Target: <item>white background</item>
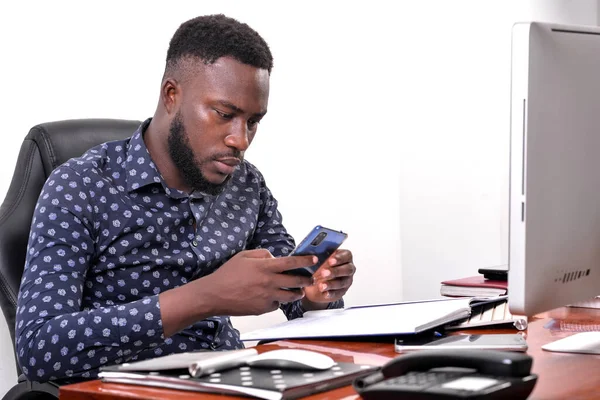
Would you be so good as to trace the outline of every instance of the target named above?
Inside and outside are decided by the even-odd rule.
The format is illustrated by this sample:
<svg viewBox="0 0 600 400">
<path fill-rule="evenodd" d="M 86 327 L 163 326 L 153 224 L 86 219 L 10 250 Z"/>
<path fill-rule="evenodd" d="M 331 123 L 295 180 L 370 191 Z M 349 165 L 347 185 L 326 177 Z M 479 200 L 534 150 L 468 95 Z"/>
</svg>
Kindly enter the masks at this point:
<svg viewBox="0 0 600 400">
<path fill-rule="evenodd" d="M 553 0 L 359 1 L 258 1 L 173 2 L 105 1 L 98 3 L 57 1 L 49 2 L 0 2 L 0 75 L 3 79 L 0 100 L 3 140 L 0 150 L 0 194 L 7 191 L 21 142 L 31 125 L 54 120 L 91 117 L 145 119 L 154 113 L 169 39 L 181 22 L 198 15 L 222 12 L 249 24 L 267 40 L 275 57 L 269 111 L 247 156 L 263 173 L 280 204 L 287 228 L 299 241 L 316 223 L 350 233 L 345 246 L 352 249 L 358 270 L 354 286 L 345 298 L 348 305 L 438 297 L 440 280 L 475 274 L 478 268 L 507 263 L 508 161 L 511 26 L 516 21 L 535 20 L 587 25 L 598 24 L 599 6 L 596 0 Z M 16 381 L 12 346 L 6 325 L 0 322 L 0 395 Z M 234 323 L 243 331 L 284 320 L 278 312 L 258 317 L 234 318 Z"/>
</svg>

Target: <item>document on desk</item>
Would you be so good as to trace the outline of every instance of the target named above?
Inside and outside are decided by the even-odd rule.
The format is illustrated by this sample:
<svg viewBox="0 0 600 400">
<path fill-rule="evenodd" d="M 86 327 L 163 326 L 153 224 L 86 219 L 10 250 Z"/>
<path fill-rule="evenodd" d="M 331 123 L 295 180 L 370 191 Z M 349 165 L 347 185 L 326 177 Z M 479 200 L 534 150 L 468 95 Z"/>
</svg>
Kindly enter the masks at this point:
<svg viewBox="0 0 600 400">
<path fill-rule="evenodd" d="M 390 335 L 413 334 L 421 332 L 455 321 L 466 318 L 470 315 L 474 301 L 480 302 L 499 301 L 501 296 L 490 299 L 461 298 L 457 299 L 439 299 L 378 305 L 361 306 L 335 310 L 326 310 L 315 312 L 307 312 L 304 317 L 284 322 L 274 326 L 243 333 L 240 338 L 244 341 L 289 339 L 296 338 L 311 338 Z"/>
</svg>

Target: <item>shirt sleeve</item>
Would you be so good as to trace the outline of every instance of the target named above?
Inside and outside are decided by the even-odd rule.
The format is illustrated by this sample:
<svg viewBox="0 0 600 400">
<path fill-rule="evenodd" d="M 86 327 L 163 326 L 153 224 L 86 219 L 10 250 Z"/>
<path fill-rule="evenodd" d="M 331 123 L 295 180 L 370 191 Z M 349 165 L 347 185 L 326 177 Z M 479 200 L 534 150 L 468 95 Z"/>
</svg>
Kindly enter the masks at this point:
<svg viewBox="0 0 600 400">
<path fill-rule="evenodd" d="M 30 380 L 43 381 L 73 377 L 90 377 L 90 372 L 105 364 L 119 363 L 145 349 L 157 346 L 164 342 L 158 299 L 158 295 L 141 299 L 130 303 L 115 305 L 96 303 L 93 308 L 82 307 L 82 298 L 94 295 L 87 292 L 86 277 L 87 270 L 93 267 L 98 235 L 95 231 L 96 211 L 94 204 L 94 192 L 90 177 L 83 178 L 66 164 L 53 172 L 45 184 L 37 203 L 32 221 L 25 266 L 18 297 L 16 319 L 16 344 L 17 358 L 23 372 Z"/>
<path fill-rule="evenodd" d="M 278 209 L 278 202 L 267 187 L 263 177 L 259 173 L 259 188 L 261 207 L 256 229 L 252 240 L 250 244 L 250 248 L 267 248 L 274 257 L 288 256 L 295 247 L 295 242 L 293 238 L 286 230 L 282 222 L 282 217 Z M 280 308 L 289 320 L 301 317 L 305 311 L 300 300 L 294 302 L 281 304 Z M 329 303 L 327 309 L 344 308 L 344 301 L 342 299 Z"/>
</svg>

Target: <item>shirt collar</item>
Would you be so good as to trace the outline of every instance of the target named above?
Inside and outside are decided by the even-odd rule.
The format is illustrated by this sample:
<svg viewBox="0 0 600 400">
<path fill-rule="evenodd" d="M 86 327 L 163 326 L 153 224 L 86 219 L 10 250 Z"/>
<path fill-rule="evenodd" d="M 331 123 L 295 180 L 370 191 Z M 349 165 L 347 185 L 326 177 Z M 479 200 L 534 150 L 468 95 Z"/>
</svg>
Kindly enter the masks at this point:
<svg viewBox="0 0 600 400">
<path fill-rule="evenodd" d="M 130 193 L 148 185 L 161 184 L 167 195 L 173 198 L 186 198 L 191 195 L 179 190 L 168 187 L 153 161 L 143 139 L 143 134 L 150 123 L 151 117 L 143 122 L 130 139 L 127 148 L 126 153 L 127 157 L 125 161 L 127 188 Z M 194 198 L 212 198 L 213 196 L 196 190 L 191 196 Z M 235 170 L 239 170 L 239 165 Z"/>
<path fill-rule="evenodd" d="M 143 139 L 143 134 L 152 119 L 148 119 L 143 122 L 130 139 L 127 145 L 126 153 L 125 168 L 127 174 L 126 178 L 128 191 L 131 192 L 139 189 L 145 186 L 160 183 L 166 186 L 150 155 Z"/>
</svg>

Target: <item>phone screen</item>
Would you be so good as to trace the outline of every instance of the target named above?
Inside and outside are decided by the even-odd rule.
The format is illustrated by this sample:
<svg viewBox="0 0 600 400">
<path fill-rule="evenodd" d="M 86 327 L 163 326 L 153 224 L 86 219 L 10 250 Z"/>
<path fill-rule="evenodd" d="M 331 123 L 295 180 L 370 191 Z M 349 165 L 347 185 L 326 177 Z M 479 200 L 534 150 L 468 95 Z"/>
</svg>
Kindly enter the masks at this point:
<svg viewBox="0 0 600 400">
<path fill-rule="evenodd" d="M 517 351 L 526 351 L 528 347 L 525 338 L 519 333 L 514 334 L 467 334 L 451 335 L 440 338 L 424 339 L 410 340 L 412 339 L 396 339 L 395 346 L 396 352 L 404 352 L 431 349 L 487 349 Z"/>
</svg>

